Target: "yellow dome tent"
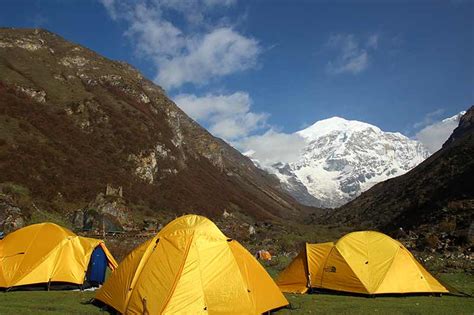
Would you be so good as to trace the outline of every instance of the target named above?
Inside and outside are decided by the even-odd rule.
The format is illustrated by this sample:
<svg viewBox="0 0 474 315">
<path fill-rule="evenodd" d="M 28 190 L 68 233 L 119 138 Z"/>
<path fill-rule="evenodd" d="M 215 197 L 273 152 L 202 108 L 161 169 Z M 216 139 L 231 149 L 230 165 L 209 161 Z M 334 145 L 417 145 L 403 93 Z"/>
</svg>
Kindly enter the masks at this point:
<svg viewBox="0 0 474 315">
<path fill-rule="evenodd" d="M 207 218 L 195 215 L 186 215 L 173 221 L 163 228 L 156 236 L 142 244 L 128 255 L 97 293 L 95 298 L 114 308 L 121 313 L 132 314 L 245 314 L 258 314 L 288 305 L 287 301 L 272 279 L 251 254 L 236 241 L 229 239 Z"/>
<path fill-rule="evenodd" d="M 25 227 L 9 234 L 0 242 L 0 288 L 8 288 L 45 283 L 49 285 L 54 282 L 82 285 L 85 280 L 92 254 L 96 248 L 101 248 L 109 266 L 113 270 L 118 265 L 105 246 L 103 241 L 96 239 L 78 236 L 69 230 L 52 223 L 41 223 Z"/>
<path fill-rule="evenodd" d="M 282 292 L 304 293 L 310 288 L 319 288 L 363 294 L 395 294 L 418 293 L 448 293 L 448 289 L 435 279 L 413 256 L 401 243 L 382 233 L 371 231 L 361 231 L 347 234 L 335 243 L 305 244 L 305 248 L 278 277 L 276 281 Z"/>
</svg>

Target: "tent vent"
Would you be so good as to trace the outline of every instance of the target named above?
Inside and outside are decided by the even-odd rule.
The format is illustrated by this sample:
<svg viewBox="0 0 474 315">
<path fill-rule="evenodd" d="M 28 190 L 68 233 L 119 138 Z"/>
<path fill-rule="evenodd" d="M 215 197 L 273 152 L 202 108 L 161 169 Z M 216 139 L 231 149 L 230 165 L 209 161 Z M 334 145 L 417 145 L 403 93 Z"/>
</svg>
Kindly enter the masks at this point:
<svg viewBox="0 0 474 315">
<path fill-rule="evenodd" d="M 155 244 L 152 250 L 153 252 L 155 250 L 158 244 L 160 239 L 158 237 L 155 242 Z"/>
<path fill-rule="evenodd" d="M 228 241 L 226 242 L 230 242 L 234 240 L 230 238 L 226 240 Z"/>
</svg>

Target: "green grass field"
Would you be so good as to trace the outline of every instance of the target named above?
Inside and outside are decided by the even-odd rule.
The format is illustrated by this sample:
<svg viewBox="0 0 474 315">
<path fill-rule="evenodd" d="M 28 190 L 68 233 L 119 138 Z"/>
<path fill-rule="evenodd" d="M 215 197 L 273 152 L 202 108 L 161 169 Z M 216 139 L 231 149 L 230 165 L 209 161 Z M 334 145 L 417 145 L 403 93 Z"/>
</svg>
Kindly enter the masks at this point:
<svg viewBox="0 0 474 315">
<path fill-rule="evenodd" d="M 279 315 L 288 314 L 474 314 L 474 298 L 470 298 L 450 296 L 435 297 L 429 296 L 381 297 L 372 298 L 323 294 L 311 294 L 301 295 L 287 294 L 287 299 L 292 304 L 290 308 L 280 310 L 275 313 Z M 54 291 L 46 292 L 42 291 L 26 292 L 14 292 L 0 293 L 0 314 L 27 314 L 31 313 L 40 314 L 105 314 L 100 309 L 87 303 L 94 295 L 94 292 L 63 291 Z M 444 274 L 440 276 L 442 280 L 469 294 L 474 293 L 474 275 L 456 274 Z"/>
</svg>

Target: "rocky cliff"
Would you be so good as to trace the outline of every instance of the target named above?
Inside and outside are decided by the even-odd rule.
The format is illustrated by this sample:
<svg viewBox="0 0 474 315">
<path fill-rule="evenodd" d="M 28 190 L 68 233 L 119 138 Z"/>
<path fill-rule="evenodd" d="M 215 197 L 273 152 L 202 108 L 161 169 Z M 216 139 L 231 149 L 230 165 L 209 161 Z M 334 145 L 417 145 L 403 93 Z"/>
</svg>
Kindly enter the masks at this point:
<svg viewBox="0 0 474 315">
<path fill-rule="evenodd" d="M 298 217 L 305 209 L 278 188 L 280 184 L 272 177 L 255 167 L 251 161 L 220 139 L 214 137 L 190 118 L 169 99 L 161 88 L 142 76 L 136 69 L 126 63 L 109 60 L 86 48 L 70 42 L 48 31 L 35 29 L 0 29 L 0 184 L 27 191 L 31 198 L 47 207 L 54 208 L 53 201 L 60 199 L 63 205 L 85 205 L 109 184 L 115 187 L 123 186 L 123 195 L 136 208 L 144 211 L 197 212 L 211 216 L 236 211 L 258 218 Z"/>
</svg>

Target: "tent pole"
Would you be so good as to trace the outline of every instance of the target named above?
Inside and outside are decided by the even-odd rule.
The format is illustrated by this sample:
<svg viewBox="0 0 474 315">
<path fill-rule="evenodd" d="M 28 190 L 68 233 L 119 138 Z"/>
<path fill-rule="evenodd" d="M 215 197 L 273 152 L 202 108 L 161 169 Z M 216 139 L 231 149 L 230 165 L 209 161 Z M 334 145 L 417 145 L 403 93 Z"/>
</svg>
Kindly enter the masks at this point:
<svg viewBox="0 0 474 315">
<path fill-rule="evenodd" d="M 106 232 L 104 219 L 104 215 L 102 215 L 102 237 L 105 241 Z"/>
</svg>

